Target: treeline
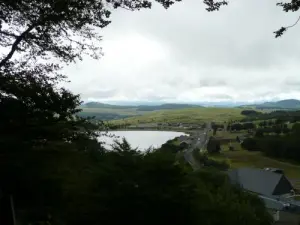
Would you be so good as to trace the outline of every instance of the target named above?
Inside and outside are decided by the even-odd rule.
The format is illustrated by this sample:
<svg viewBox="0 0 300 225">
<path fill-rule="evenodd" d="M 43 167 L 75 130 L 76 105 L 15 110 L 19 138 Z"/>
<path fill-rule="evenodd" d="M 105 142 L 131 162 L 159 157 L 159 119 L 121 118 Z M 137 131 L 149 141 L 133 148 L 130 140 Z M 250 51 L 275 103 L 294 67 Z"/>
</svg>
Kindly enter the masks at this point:
<svg viewBox="0 0 300 225">
<path fill-rule="evenodd" d="M 296 161 L 300 162 L 300 150 L 299 152 L 300 141 L 299 137 L 300 133 L 300 124 L 294 124 L 293 128 L 284 134 L 281 133 L 286 129 L 278 127 L 277 135 L 272 135 L 266 134 L 265 130 L 261 129 L 257 130 L 255 137 L 245 139 L 242 144 L 242 147 L 250 151 L 261 151 L 266 155 L 272 157 L 282 159 L 287 159 Z"/>
<path fill-rule="evenodd" d="M 79 111 L 77 115 L 83 118 L 88 118 L 90 117 L 95 119 L 96 120 L 100 120 L 107 121 L 109 120 L 124 119 L 132 116 L 128 115 L 122 115 L 115 113 L 107 113 L 93 112 L 89 112 L 81 111 L 80 113 Z"/>
<path fill-rule="evenodd" d="M 247 116 L 240 121 L 243 122 L 259 120 L 274 120 L 279 119 L 286 122 L 288 121 L 292 123 L 294 123 L 300 121 L 300 110 L 295 111 L 287 110 L 276 110 L 268 113 L 264 113 L 253 110 L 243 110 L 241 113 L 241 114 Z"/>
<path fill-rule="evenodd" d="M 239 131 L 244 130 L 255 129 L 256 127 L 254 123 L 250 122 L 246 122 L 244 123 L 229 123 L 227 127 L 227 130 L 234 131 Z"/>
</svg>

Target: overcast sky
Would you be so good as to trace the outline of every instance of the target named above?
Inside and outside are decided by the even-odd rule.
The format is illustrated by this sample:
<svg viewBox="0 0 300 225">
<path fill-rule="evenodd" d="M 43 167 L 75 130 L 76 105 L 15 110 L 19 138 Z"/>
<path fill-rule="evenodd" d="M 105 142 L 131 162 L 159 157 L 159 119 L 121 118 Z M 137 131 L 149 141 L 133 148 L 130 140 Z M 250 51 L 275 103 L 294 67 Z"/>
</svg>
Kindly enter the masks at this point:
<svg viewBox="0 0 300 225">
<path fill-rule="evenodd" d="M 179 102 L 204 101 L 244 101 L 295 98 L 300 98 L 300 24 L 290 30 L 281 38 L 275 40 L 273 32 L 282 26 L 292 25 L 296 20 L 300 13 L 283 13 L 274 0 L 233 0 L 218 12 L 210 13 L 206 11 L 202 0 L 184 0 L 167 10 L 156 3 L 151 10 L 143 10 L 139 12 L 132 12 L 124 10 L 117 10 L 112 15 L 112 23 L 106 28 L 102 30 L 103 38 L 101 45 L 105 54 L 103 58 L 97 61 L 86 57 L 82 62 L 69 66 L 65 70 L 71 82 L 67 87 L 76 93 L 80 93 L 83 100 L 112 101 L 156 101 Z"/>
</svg>

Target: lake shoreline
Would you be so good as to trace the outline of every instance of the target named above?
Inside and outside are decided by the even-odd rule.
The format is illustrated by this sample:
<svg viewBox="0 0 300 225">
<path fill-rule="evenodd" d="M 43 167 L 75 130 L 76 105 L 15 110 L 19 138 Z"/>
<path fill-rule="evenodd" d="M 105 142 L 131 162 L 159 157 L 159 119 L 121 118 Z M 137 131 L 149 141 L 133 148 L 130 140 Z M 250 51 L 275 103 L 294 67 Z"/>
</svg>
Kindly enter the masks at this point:
<svg viewBox="0 0 300 225">
<path fill-rule="evenodd" d="M 103 141 L 108 147 L 111 144 L 113 144 L 113 140 L 116 139 L 120 141 L 122 141 L 123 136 L 133 148 L 139 148 L 140 150 L 147 149 L 150 147 L 158 148 L 163 144 L 170 140 L 172 140 L 177 137 L 179 137 L 183 135 L 189 135 L 188 133 L 179 131 L 174 131 L 166 130 L 168 131 L 154 130 L 121 130 L 123 131 L 117 130 L 110 130 L 106 132 L 104 132 L 108 135 L 114 135 L 115 137 L 116 138 L 103 135 L 98 138 L 99 141 Z"/>
<path fill-rule="evenodd" d="M 116 129 L 112 130 L 112 129 L 106 131 L 110 132 L 114 132 L 119 131 L 123 132 L 130 131 L 156 131 L 161 132 L 159 131 L 164 132 L 178 132 L 185 133 L 189 135 L 193 134 L 194 133 L 200 131 L 198 130 L 194 130 L 178 129 L 154 129 L 149 128 L 145 129 Z"/>
</svg>

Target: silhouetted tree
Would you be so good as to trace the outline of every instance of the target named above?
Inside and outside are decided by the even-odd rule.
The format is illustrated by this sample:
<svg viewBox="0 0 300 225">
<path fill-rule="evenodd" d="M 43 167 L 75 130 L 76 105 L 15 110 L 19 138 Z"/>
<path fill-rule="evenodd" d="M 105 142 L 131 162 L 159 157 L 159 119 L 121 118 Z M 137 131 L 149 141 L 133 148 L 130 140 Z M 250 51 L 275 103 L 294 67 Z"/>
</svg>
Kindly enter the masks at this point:
<svg viewBox="0 0 300 225">
<path fill-rule="evenodd" d="M 256 139 L 252 138 L 247 138 L 244 140 L 243 141 L 241 145 L 242 148 L 247 150 L 250 151 L 259 151 L 260 149 L 258 144 L 257 143 Z"/>
<path fill-rule="evenodd" d="M 210 137 L 208 142 L 207 145 L 207 151 L 210 153 L 220 153 L 221 149 L 221 145 L 219 140 L 213 137 Z"/>
</svg>

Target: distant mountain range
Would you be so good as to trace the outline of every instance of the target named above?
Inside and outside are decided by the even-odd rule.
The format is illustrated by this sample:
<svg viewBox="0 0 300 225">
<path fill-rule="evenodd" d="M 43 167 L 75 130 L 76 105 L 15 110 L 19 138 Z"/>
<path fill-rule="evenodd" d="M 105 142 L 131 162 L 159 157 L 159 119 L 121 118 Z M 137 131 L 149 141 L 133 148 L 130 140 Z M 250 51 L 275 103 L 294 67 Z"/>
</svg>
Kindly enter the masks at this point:
<svg viewBox="0 0 300 225">
<path fill-rule="evenodd" d="M 78 113 L 79 116 L 86 117 L 94 117 L 101 120 L 107 120 L 122 119 L 130 117 L 143 115 L 149 113 L 156 111 L 163 110 L 172 110 L 190 108 L 218 107 L 236 108 L 237 107 L 241 108 L 262 109 L 285 110 L 293 110 L 300 109 L 300 101 L 293 99 L 281 100 L 283 101 L 270 102 L 251 104 L 242 104 L 226 102 L 216 104 L 212 102 L 206 102 L 200 105 L 200 103 L 195 104 L 181 103 L 172 103 L 158 104 L 154 102 L 143 102 L 142 105 L 132 102 L 132 105 L 125 101 L 122 105 L 116 104 L 111 104 L 96 102 L 87 102 L 81 105 L 82 111 Z"/>
<path fill-rule="evenodd" d="M 82 107 L 83 109 L 88 108 L 92 108 L 111 109 L 134 109 L 138 111 L 147 111 L 166 110 L 176 109 L 193 108 L 203 108 L 203 106 L 192 104 L 182 104 L 172 103 L 156 105 L 114 105 L 97 102 L 89 102 L 82 105 Z"/>
<path fill-rule="evenodd" d="M 153 111 L 157 110 L 176 109 L 190 108 L 211 107 L 235 107 L 246 108 L 251 107 L 249 108 L 264 109 L 300 109 L 300 101 L 295 99 L 287 99 L 285 100 L 268 102 L 260 103 L 249 104 L 245 103 L 233 103 L 229 102 L 223 103 L 206 102 L 201 103 L 201 102 L 195 104 L 183 103 L 169 103 L 161 104 L 153 102 L 145 103 L 139 105 L 132 103 L 132 105 L 126 104 L 111 104 L 96 102 L 88 102 L 83 104 L 81 108 L 87 108 L 110 109 L 134 109 L 138 111 Z"/>
<path fill-rule="evenodd" d="M 295 99 L 285 99 L 287 100 L 283 100 L 274 102 L 267 102 L 259 104 L 245 105 L 239 107 L 245 108 L 249 107 L 259 109 L 284 109 L 291 110 L 300 109 L 300 101 Z"/>
</svg>

